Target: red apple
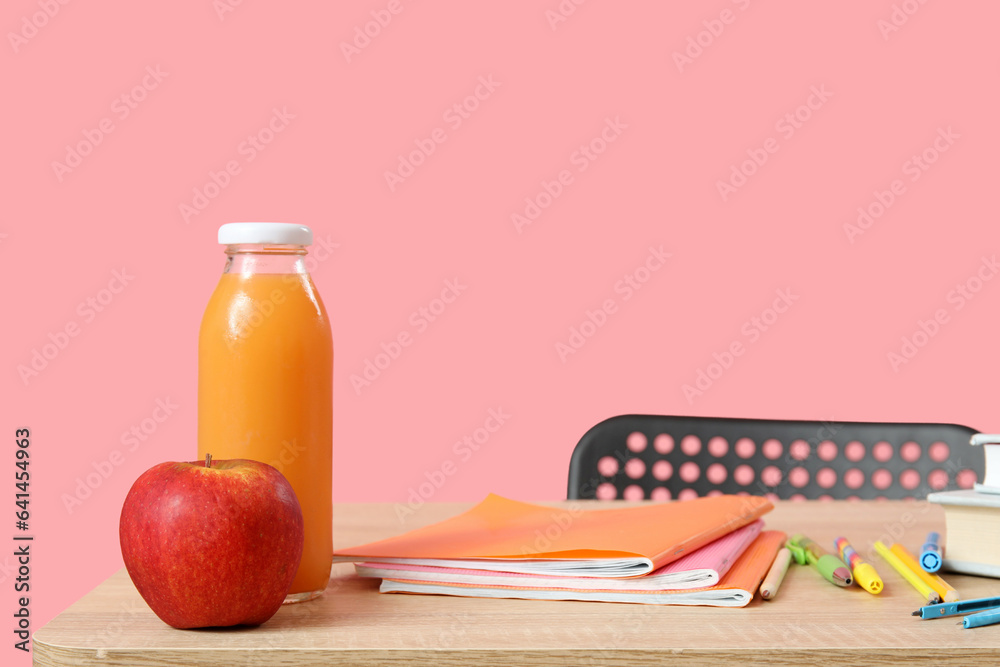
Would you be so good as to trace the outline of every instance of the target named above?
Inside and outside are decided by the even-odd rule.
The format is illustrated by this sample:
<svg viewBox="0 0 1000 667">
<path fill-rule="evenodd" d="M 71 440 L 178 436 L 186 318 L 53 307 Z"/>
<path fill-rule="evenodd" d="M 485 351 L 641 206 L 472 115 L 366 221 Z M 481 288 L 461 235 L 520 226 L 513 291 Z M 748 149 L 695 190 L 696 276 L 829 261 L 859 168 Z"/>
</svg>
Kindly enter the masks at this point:
<svg viewBox="0 0 1000 667">
<path fill-rule="evenodd" d="M 244 625 L 258 625 L 270 619 L 281 606 L 299 566 L 303 547 L 303 521 L 300 505 L 289 482 L 278 470 L 264 463 L 244 459 L 212 461 L 208 455 L 205 462 L 165 462 L 150 468 L 136 480 L 125 499 L 120 520 L 120 540 L 125 567 L 141 596 L 160 619 L 176 628 Z"/>
</svg>

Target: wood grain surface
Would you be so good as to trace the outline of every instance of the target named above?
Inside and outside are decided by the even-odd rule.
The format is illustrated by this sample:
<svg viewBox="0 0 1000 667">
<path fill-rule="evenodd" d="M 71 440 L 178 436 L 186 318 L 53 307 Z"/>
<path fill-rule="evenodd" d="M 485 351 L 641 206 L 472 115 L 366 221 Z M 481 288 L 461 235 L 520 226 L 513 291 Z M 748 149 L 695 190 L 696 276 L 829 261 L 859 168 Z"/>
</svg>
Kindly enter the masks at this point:
<svg viewBox="0 0 1000 667">
<path fill-rule="evenodd" d="M 313 602 L 286 606 L 261 627 L 202 630 L 175 630 L 162 623 L 145 604 L 122 569 L 34 634 L 34 665 L 230 666 L 235 665 L 592 665 L 715 664 L 822 665 L 886 665 L 899 663 L 937 665 L 995 665 L 1000 663 L 1000 625 L 966 631 L 952 619 L 923 621 L 909 614 L 922 604 L 918 593 L 872 552 L 876 538 L 918 550 L 929 530 L 945 531 L 941 507 L 924 502 L 781 502 L 765 519 L 767 528 L 806 533 L 830 551 L 834 537 L 844 535 L 880 572 L 886 589 L 876 597 L 855 586 L 844 590 L 824 581 L 812 567 L 792 565 L 776 599 L 767 603 L 757 596 L 746 608 L 679 607 L 585 602 L 475 599 L 445 596 L 379 595 L 378 581 L 357 579 L 350 564 L 337 564 L 327 594 Z M 457 514 L 470 504 L 426 504 L 401 523 L 392 504 L 336 505 L 334 515 L 335 545 L 347 547 L 394 535 Z M 1000 580 L 944 574 L 965 599 L 1000 594 Z M 571 501 L 581 506 L 608 507 L 591 501 Z"/>
</svg>

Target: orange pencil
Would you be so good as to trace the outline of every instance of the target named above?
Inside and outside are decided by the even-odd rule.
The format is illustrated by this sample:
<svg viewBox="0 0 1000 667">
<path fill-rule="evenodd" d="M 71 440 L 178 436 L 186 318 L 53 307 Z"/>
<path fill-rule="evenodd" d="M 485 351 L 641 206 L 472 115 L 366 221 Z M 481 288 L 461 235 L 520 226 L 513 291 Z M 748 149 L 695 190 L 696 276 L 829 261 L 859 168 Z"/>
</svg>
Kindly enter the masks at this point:
<svg viewBox="0 0 1000 667">
<path fill-rule="evenodd" d="M 936 592 L 941 596 L 943 602 L 954 602 L 960 599 L 959 593 L 939 576 L 935 574 L 931 574 L 926 572 L 922 569 L 914 556 L 901 545 L 897 543 L 891 546 L 890 550 L 911 570 Z"/>
</svg>

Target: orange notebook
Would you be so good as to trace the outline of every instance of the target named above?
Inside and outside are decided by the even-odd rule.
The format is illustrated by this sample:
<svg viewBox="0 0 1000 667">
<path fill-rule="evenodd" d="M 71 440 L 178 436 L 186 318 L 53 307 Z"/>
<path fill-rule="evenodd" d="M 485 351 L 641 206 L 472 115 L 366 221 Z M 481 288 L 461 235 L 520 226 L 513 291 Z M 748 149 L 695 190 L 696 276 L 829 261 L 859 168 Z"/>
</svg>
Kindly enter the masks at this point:
<svg viewBox="0 0 1000 667">
<path fill-rule="evenodd" d="M 468 567 L 477 569 L 558 576 L 628 577 L 645 575 L 755 520 L 774 507 L 768 499 L 752 496 L 714 496 L 679 502 L 657 503 L 625 508 L 583 510 L 580 503 L 567 507 L 548 507 L 515 501 L 493 494 L 468 511 L 444 521 L 388 539 L 334 552 L 335 561 L 378 561 L 442 567 Z"/>
<path fill-rule="evenodd" d="M 668 605 L 695 605 L 729 607 L 744 607 L 750 602 L 765 576 L 779 549 L 785 542 L 786 534 L 779 531 L 763 531 L 740 557 L 717 585 L 694 589 L 653 590 L 645 589 L 625 590 L 558 588 L 540 588 L 517 584 L 516 575 L 510 575 L 513 580 L 510 585 L 483 585 L 446 582 L 432 582 L 401 579 L 384 579 L 380 587 L 381 593 L 400 593 L 433 594 L 475 597 L 591 601 Z"/>
</svg>

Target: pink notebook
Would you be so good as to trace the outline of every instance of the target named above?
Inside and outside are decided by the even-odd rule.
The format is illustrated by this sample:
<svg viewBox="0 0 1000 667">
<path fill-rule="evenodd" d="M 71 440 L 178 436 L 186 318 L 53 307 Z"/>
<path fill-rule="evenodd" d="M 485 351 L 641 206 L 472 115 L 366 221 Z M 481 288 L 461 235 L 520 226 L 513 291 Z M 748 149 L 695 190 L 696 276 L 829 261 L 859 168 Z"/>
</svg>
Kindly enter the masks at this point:
<svg viewBox="0 0 1000 667">
<path fill-rule="evenodd" d="M 717 585 L 733 564 L 761 532 L 764 521 L 757 520 L 722 537 L 644 576 L 625 578 L 604 578 L 543 575 L 476 569 L 477 561 L 454 561 L 458 567 L 429 566 L 400 559 L 391 561 L 371 561 L 355 564 L 358 575 L 365 577 L 443 583 L 489 586 L 512 586 L 538 588 L 570 588 L 590 590 L 646 590 L 650 591 L 694 589 Z"/>
</svg>

